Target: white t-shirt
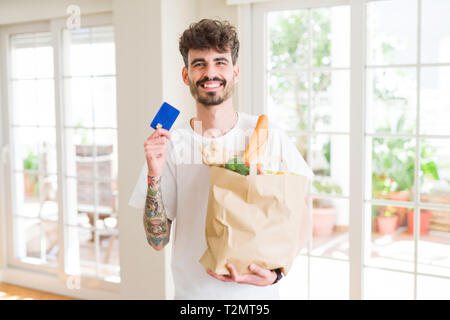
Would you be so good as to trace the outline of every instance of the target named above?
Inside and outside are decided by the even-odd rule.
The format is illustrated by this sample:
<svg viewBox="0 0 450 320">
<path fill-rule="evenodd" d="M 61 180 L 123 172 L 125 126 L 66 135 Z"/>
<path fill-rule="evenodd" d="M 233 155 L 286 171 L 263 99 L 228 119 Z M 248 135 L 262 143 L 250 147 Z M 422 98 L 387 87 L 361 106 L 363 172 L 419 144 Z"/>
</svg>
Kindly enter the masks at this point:
<svg viewBox="0 0 450 320">
<path fill-rule="evenodd" d="M 168 147 L 167 161 L 163 171 L 161 183 L 162 195 L 167 217 L 172 221 L 171 239 L 172 243 L 172 270 L 175 288 L 175 299 L 279 299 L 278 284 L 263 287 L 220 281 L 208 275 L 199 261 L 207 248 L 205 237 L 205 221 L 207 209 L 209 189 L 209 167 L 202 163 L 201 145 L 208 146 L 213 140 L 228 150 L 244 151 L 250 137 L 256 125 L 258 117 L 243 113 L 238 113 L 238 120 L 235 126 L 226 134 L 218 138 L 206 138 L 196 133 L 191 127 L 188 121 L 172 129 Z M 270 155 L 275 161 L 264 164 L 264 169 L 276 171 L 283 171 L 280 165 L 280 156 L 284 159 L 289 171 L 310 177 L 314 175 L 294 145 L 283 131 L 269 121 L 269 138 L 266 150 L 266 156 Z M 129 202 L 131 206 L 144 210 L 147 192 L 147 165 L 145 162 Z"/>
</svg>

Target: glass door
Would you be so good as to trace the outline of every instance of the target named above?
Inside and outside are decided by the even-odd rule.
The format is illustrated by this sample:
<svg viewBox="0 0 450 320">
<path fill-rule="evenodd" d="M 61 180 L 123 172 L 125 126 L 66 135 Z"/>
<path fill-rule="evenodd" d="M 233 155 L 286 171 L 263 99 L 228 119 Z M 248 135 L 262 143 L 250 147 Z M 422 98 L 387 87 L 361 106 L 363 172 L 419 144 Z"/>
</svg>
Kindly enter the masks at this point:
<svg viewBox="0 0 450 320">
<path fill-rule="evenodd" d="M 265 108 L 255 112 L 266 112 L 270 120 L 278 124 L 287 133 L 315 174 L 311 182 L 307 198 L 313 222 L 312 242 L 301 252 L 287 278 L 280 286 L 282 299 L 348 299 L 349 293 L 349 142 L 350 64 L 350 7 L 346 5 L 331 5 L 320 7 L 303 7 L 299 4 L 296 8 L 288 8 L 281 10 L 256 10 L 257 18 L 265 27 L 265 36 L 260 45 L 264 53 Z"/>
<path fill-rule="evenodd" d="M 104 15 L 85 18 L 83 28 L 67 29 L 65 20 L 54 20 L 47 24 L 32 24 L 13 26 L 2 29 L 2 47 L 6 49 L 6 80 L 7 134 L 10 151 L 9 162 L 6 156 L 8 183 L 6 189 L 12 191 L 8 201 L 8 264 L 13 266 L 58 274 L 61 280 L 77 283 L 83 278 L 83 286 L 116 288 L 120 281 L 117 164 L 118 159 L 114 28 L 110 24 L 110 19 Z"/>
<path fill-rule="evenodd" d="M 50 32 L 30 33 L 18 34 L 10 36 L 11 70 L 9 81 L 9 86 L 11 90 L 11 122 L 10 127 L 12 158 L 12 214 L 14 257 L 21 262 L 44 266 L 56 267 L 58 263 L 58 226 L 59 208 L 57 199 L 58 187 L 58 180 L 56 146 L 56 131 L 55 112 L 53 54 L 52 41 Z"/>
<path fill-rule="evenodd" d="M 444 0 L 417 0 L 349 1 L 325 0 L 321 1 L 273 2 L 253 5 L 253 78 L 252 113 L 266 113 L 286 131 L 315 174 L 310 184 L 307 199 L 314 224 L 311 244 L 304 249 L 281 287 L 283 298 L 311 299 L 448 299 L 450 291 L 450 174 L 450 133 L 448 123 L 450 112 L 448 83 L 450 79 L 450 45 L 449 2 Z"/>
<path fill-rule="evenodd" d="M 66 194 L 67 208 L 64 219 L 64 228 L 66 247 L 66 273 L 100 278 L 113 282 L 120 282 L 120 269 L 118 251 L 118 213 L 117 162 L 117 125 L 115 87 L 115 61 L 114 30 L 111 25 L 71 30 L 67 29 L 62 31 L 64 62 L 63 74 L 64 110 L 64 142 L 65 148 L 64 181 L 67 190 Z"/>
<path fill-rule="evenodd" d="M 450 132 L 447 121 L 450 117 L 448 82 L 450 78 L 450 23 L 447 18 L 450 7 L 449 1 L 412 1 L 397 0 L 368 2 L 366 8 L 367 15 L 366 96 L 366 148 L 367 152 L 366 221 L 370 226 L 371 234 L 368 238 L 365 276 L 366 284 L 364 296 L 369 299 L 441 299 L 450 296 Z"/>
</svg>

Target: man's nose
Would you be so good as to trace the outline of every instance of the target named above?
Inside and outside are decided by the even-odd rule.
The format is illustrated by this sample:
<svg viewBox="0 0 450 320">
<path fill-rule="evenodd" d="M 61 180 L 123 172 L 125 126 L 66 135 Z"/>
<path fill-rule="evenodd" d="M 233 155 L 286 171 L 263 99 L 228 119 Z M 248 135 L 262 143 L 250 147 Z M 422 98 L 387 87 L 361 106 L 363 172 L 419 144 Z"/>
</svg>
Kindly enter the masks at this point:
<svg viewBox="0 0 450 320">
<path fill-rule="evenodd" d="M 206 67 L 204 76 L 210 78 L 210 79 L 214 78 L 217 74 L 217 70 L 216 69 L 215 64 L 208 63 Z"/>
</svg>

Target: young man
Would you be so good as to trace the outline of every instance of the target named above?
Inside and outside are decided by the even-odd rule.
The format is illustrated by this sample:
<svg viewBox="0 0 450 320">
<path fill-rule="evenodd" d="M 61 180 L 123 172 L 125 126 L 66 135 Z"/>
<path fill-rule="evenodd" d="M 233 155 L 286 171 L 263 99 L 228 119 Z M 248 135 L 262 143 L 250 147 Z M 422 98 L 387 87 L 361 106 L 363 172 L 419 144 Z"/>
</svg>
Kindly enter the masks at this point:
<svg viewBox="0 0 450 320">
<path fill-rule="evenodd" d="M 157 250 L 161 250 L 171 239 L 173 244 L 172 263 L 176 299 L 279 299 L 277 281 L 280 275 L 274 270 L 266 270 L 256 265 L 249 265 L 252 274 L 239 275 L 233 265 L 227 264 L 231 276 L 218 275 L 204 270 L 199 260 L 207 248 L 205 237 L 205 226 L 209 189 L 209 168 L 202 163 L 201 147 L 209 146 L 212 142 L 232 151 L 243 151 L 257 121 L 257 116 L 233 111 L 232 96 L 239 74 L 237 62 L 239 45 L 235 28 L 227 22 L 204 19 L 191 25 L 182 35 L 179 42 L 179 48 L 185 65 L 182 71 L 182 78 L 196 101 L 197 116 L 175 128 L 170 132 L 159 127 L 144 143 L 146 161 L 129 204 L 135 207 L 144 209 L 144 225 L 148 243 Z M 286 134 L 269 123 L 269 138 L 266 154 L 286 161 L 290 171 L 310 177 L 312 173 L 299 153 Z M 279 171 L 279 167 L 265 168 Z"/>
</svg>

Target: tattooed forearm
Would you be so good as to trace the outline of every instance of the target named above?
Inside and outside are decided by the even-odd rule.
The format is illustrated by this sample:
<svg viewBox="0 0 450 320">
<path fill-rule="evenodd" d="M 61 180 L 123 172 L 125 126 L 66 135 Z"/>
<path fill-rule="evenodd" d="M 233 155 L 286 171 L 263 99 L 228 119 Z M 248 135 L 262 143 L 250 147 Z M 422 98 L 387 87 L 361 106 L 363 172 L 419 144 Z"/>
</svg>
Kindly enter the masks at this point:
<svg viewBox="0 0 450 320">
<path fill-rule="evenodd" d="M 144 225 L 147 238 L 150 245 L 157 250 L 162 249 L 169 241 L 171 222 L 166 216 L 165 209 L 162 201 L 161 184 L 161 177 L 156 178 L 148 176 L 148 189 L 144 217 Z"/>
</svg>

